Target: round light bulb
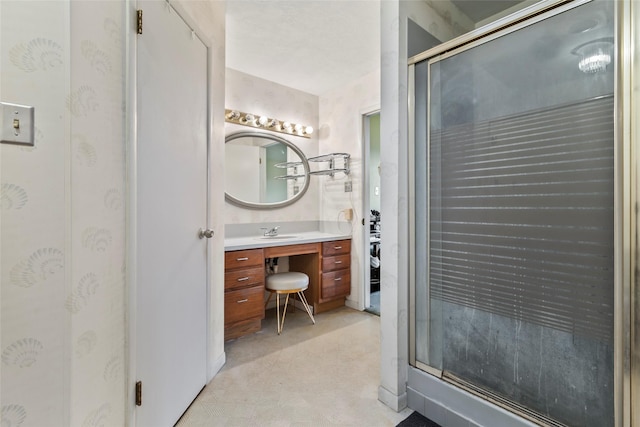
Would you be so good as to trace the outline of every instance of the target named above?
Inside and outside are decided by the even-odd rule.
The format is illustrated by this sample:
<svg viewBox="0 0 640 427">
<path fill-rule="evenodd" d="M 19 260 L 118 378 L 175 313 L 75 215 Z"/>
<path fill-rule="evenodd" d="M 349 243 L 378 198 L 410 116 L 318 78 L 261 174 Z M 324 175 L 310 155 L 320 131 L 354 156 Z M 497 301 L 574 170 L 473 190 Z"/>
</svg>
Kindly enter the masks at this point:
<svg viewBox="0 0 640 427">
<path fill-rule="evenodd" d="M 302 131 L 303 127 L 301 124 L 296 124 L 294 128 L 294 129 L 296 133 L 300 133 Z"/>
<path fill-rule="evenodd" d="M 245 117 L 245 122 L 253 124 L 255 122 L 255 118 L 253 114 L 246 114 Z"/>
<path fill-rule="evenodd" d="M 305 134 L 309 134 L 308 135 L 312 134 L 314 130 L 312 126 L 307 126 L 305 129 Z"/>
<path fill-rule="evenodd" d="M 258 124 L 259 122 L 260 126 L 265 126 L 268 122 L 269 121 L 267 117 L 265 116 L 260 116 L 259 120 L 258 118 Z"/>
<path fill-rule="evenodd" d="M 227 116 L 228 119 L 232 120 L 236 120 L 240 117 L 240 113 L 237 111 L 230 111 Z"/>
<path fill-rule="evenodd" d="M 291 131 L 292 127 L 291 123 L 287 122 L 284 122 L 282 125 L 283 129 L 289 132 Z"/>
</svg>

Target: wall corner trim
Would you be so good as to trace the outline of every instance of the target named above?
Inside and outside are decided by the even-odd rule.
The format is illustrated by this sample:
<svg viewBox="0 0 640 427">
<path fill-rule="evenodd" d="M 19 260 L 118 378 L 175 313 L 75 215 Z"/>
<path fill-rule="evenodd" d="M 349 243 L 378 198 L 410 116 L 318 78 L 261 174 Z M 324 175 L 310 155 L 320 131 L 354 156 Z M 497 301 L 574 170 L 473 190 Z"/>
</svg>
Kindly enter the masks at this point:
<svg viewBox="0 0 640 427">
<path fill-rule="evenodd" d="M 227 353 L 223 352 L 222 353 L 216 360 L 209 364 L 209 371 L 207 377 L 207 383 L 208 383 L 213 379 L 226 363 L 226 354 Z"/>
<path fill-rule="evenodd" d="M 405 392 L 399 395 L 397 395 L 383 387 L 384 386 L 379 386 L 378 391 L 378 400 L 398 413 L 407 407 L 407 393 Z"/>
</svg>

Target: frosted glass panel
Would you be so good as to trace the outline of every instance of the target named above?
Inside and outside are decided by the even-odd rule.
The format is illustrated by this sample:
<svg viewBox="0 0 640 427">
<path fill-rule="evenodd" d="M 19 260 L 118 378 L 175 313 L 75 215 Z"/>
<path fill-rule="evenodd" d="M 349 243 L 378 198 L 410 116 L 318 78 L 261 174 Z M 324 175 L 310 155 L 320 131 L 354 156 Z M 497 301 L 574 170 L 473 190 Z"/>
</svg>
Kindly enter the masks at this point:
<svg viewBox="0 0 640 427">
<path fill-rule="evenodd" d="M 427 170 L 423 175 L 416 173 L 417 202 L 416 229 L 427 243 L 416 247 L 419 268 L 416 275 L 416 358 L 421 362 L 444 371 L 442 376 L 530 412 L 533 418 L 552 419 L 571 426 L 613 426 L 613 291 L 614 201 L 613 2 L 595 1 L 471 48 L 416 66 L 416 170 Z"/>
</svg>

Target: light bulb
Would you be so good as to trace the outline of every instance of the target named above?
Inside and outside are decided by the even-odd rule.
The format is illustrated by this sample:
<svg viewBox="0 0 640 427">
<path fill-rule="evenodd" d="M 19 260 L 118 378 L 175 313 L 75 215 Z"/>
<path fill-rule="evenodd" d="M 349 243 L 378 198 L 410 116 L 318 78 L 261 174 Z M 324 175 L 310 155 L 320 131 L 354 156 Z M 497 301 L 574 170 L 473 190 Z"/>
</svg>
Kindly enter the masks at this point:
<svg viewBox="0 0 640 427">
<path fill-rule="evenodd" d="M 279 123 L 278 120 L 274 119 L 272 119 L 269 123 L 268 127 L 269 126 L 271 128 L 277 128 L 279 127 Z"/>
<path fill-rule="evenodd" d="M 312 134 L 314 130 L 312 126 L 307 126 L 305 129 L 305 134 L 309 134 L 308 135 Z"/>
<path fill-rule="evenodd" d="M 594 73 L 606 70 L 607 65 L 611 62 L 611 55 L 600 52 L 592 55 L 583 57 L 579 62 L 578 66 L 580 70 L 586 73 Z"/>
<path fill-rule="evenodd" d="M 265 116 L 260 116 L 259 120 L 258 118 L 258 124 L 259 122 L 260 126 L 264 126 L 268 123 L 269 119 Z"/>
<path fill-rule="evenodd" d="M 594 40 L 581 45 L 574 49 L 571 53 L 580 57 L 580 61 L 578 63 L 578 68 L 585 73 L 592 73 L 603 72 L 607 70 L 607 66 L 611 63 L 612 58 L 613 40 L 606 38 Z"/>
<path fill-rule="evenodd" d="M 291 132 L 292 128 L 292 127 L 291 123 L 288 122 L 284 122 L 282 125 L 283 129 L 288 132 Z"/>
<path fill-rule="evenodd" d="M 301 124 L 296 124 L 294 128 L 294 129 L 296 133 L 300 133 L 302 131 L 303 127 Z"/>
<path fill-rule="evenodd" d="M 245 122 L 252 124 L 255 122 L 255 118 L 253 114 L 246 114 L 245 117 Z"/>
<path fill-rule="evenodd" d="M 232 120 L 236 120 L 240 117 L 240 113 L 237 111 L 230 111 L 227 116 L 228 119 Z"/>
</svg>

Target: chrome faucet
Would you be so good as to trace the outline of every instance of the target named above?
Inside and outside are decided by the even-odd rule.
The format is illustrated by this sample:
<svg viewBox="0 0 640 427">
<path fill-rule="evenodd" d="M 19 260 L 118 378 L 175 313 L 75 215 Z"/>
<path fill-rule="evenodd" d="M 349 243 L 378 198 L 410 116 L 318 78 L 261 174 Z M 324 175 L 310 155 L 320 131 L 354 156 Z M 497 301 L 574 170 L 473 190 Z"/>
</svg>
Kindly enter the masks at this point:
<svg viewBox="0 0 640 427">
<path fill-rule="evenodd" d="M 276 227 L 270 228 L 270 229 L 266 227 L 262 227 L 261 230 L 263 230 L 263 236 L 266 237 L 273 237 L 278 235 L 278 232 L 279 226 L 274 226 Z"/>
</svg>

